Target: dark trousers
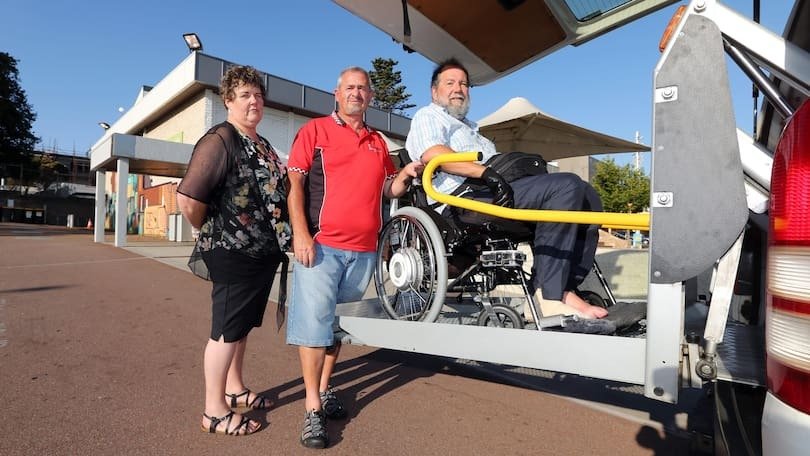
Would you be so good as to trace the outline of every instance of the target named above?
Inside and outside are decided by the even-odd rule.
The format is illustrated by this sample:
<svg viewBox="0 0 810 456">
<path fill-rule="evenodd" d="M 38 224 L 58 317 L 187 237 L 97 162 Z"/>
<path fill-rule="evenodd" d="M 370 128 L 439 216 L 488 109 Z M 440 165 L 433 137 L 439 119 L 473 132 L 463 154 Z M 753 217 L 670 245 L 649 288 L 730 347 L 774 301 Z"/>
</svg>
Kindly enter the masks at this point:
<svg viewBox="0 0 810 456">
<path fill-rule="evenodd" d="M 533 247 L 534 265 L 532 273 L 534 287 L 542 289 L 544 299 L 561 300 L 564 292 L 575 289 L 584 279 L 592 268 L 598 240 L 598 225 L 586 225 L 563 223 L 537 222 L 535 226 Z M 522 209 L 574 210 L 602 211 L 601 200 L 593 187 L 573 173 L 552 173 L 525 177 L 511 183 L 515 199 L 515 208 Z M 475 199 L 490 202 L 492 197 L 485 192 L 470 195 Z M 460 214 L 467 211 L 460 209 Z"/>
</svg>

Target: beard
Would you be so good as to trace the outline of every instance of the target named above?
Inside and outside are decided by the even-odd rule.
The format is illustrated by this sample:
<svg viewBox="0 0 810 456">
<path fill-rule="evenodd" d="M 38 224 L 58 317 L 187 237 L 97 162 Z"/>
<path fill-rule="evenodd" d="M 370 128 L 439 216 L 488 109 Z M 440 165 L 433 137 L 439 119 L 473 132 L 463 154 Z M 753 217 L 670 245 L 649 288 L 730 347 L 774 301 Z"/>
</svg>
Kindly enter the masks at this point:
<svg viewBox="0 0 810 456">
<path fill-rule="evenodd" d="M 449 115 L 459 120 L 464 119 L 469 111 L 470 107 L 469 98 L 465 98 L 460 104 L 452 102 L 453 100 L 449 101 L 446 105 L 443 105 Z"/>
<path fill-rule="evenodd" d="M 356 115 L 361 114 L 364 112 L 364 108 L 361 104 L 357 104 L 347 103 L 343 108 L 343 110 L 346 114 L 351 115 Z"/>
</svg>

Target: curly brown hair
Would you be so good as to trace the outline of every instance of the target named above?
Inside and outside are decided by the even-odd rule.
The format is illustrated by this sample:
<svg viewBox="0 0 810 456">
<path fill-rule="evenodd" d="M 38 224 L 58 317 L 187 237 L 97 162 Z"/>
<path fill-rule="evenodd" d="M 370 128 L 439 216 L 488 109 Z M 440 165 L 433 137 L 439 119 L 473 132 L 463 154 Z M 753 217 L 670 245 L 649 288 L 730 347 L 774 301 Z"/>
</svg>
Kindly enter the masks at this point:
<svg viewBox="0 0 810 456">
<path fill-rule="evenodd" d="M 241 85 L 253 85 L 259 87 L 263 96 L 267 95 L 264 83 L 264 79 L 261 73 L 254 68 L 249 66 L 231 66 L 226 71 L 221 80 L 219 91 L 223 102 L 230 101 L 235 97 L 235 90 Z"/>
</svg>

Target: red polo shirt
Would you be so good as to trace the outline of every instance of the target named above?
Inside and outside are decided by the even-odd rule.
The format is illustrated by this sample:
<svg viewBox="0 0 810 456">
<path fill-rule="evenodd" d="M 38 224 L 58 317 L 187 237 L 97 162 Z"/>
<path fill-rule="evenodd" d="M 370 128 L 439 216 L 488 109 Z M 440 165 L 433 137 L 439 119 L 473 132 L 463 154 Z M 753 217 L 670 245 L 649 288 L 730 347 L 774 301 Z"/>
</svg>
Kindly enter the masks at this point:
<svg viewBox="0 0 810 456">
<path fill-rule="evenodd" d="M 334 113 L 332 115 L 311 120 L 299 130 L 293 143 L 288 162 L 288 172 L 296 172 L 306 175 L 306 214 L 311 233 L 317 242 L 330 247 L 359 252 L 372 252 L 376 250 L 377 236 L 382 224 L 381 202 L 385 180 L 396 176 L 396 171 L 384 140 L 378 132 L 366 126 L 359 135 Z"/>
</svg>

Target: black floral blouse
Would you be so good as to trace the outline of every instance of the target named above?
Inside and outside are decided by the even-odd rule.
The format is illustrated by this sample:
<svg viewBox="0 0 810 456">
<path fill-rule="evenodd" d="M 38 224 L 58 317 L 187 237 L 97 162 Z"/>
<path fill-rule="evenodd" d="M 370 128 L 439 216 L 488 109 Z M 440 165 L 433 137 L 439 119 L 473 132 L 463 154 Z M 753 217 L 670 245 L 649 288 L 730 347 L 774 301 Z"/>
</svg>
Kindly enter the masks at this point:
<svg viewBox="0 0 810 456">
<path fill-rule="evenodd" d="M 203 252 L 218 248 L 237 251 L 252 258 L 263 258 L 269 255 L 277 255 L 288 250 L 291 242 L 291 231 L 286 203 L 286 168 L 269 142 L 260 135 L 258 144 L 225 121 L 214 127 L 199 140 L 195 147 L 186 175 L 178 188 L 178 192 L 195 199 L 209 204 L 208 216 L 200 231 L 199 246 Z"/>
</svg>

